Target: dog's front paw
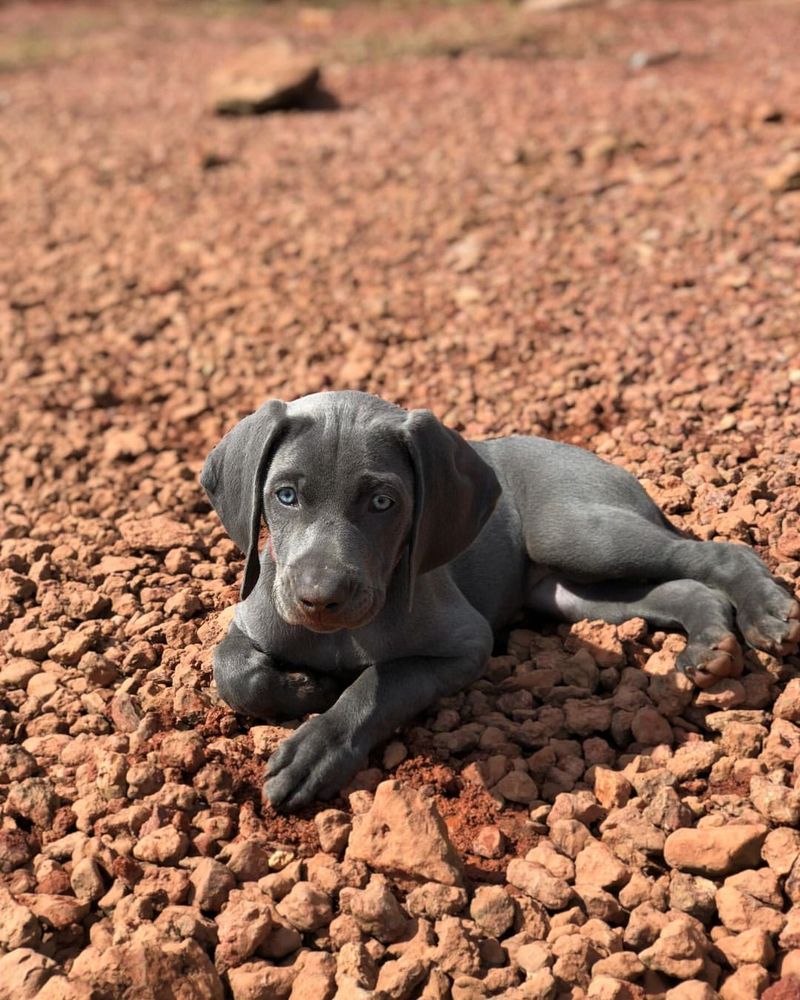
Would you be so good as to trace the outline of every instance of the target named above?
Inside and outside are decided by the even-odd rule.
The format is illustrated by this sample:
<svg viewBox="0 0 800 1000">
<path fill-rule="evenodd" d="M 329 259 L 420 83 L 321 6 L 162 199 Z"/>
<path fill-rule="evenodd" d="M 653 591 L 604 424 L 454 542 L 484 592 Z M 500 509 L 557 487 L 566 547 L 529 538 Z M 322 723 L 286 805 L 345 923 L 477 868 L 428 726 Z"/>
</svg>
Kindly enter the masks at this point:
<svg viewBox="0 0 800 1000">
<path fill-rule="evenodd" d="M 350 781 L 354 774 L 366 765 L 368 751 L 355 747 L 352 735 L 330 710 L 306 722 L 273 753 L 268 763 L 264 795 L 274 807 L 289 810 L 297 809 L 316 799 L 329 799 Z"/>
</svg>

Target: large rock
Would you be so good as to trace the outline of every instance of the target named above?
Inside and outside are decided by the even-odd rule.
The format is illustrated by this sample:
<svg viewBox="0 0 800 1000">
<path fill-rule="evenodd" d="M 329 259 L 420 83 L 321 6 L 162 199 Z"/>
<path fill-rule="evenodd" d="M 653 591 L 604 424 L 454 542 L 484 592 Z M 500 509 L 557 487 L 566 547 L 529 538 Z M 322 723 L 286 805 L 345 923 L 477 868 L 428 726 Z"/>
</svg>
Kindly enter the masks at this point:
<svg viewBox="0 0 800 1000">
<path fill-rule="evenodd" d="M 708 876 L 723 876 L 746 869 L 756 867 L 760 862 L 760 851 L 767 833 L 767 827 L 759 824 L 743 824 L 718 828 L 678 829 L 667 838 L 664 848 L 664 856 L 667 864 L 680 870 Z"/>
<path fill-rule="evenodd" d="M 364 890 L 348 887 L 343 888 L 340 894 L 340 905 L 343 913 L 351 915 L 363 933 L 385 944 L 397 941 L 404 935 L 408 922 L 384 877 L 374 874 Z"/>
<path fill-rule="evenodd" d="M 53 974 L 58 971 L 58 966 L 48 958 L 31 949 L 22 947 L 15 949 L 0 957 L 0 1000 L 32 1000 Z"/>
<path fill-rule="evenodd" d="M 76 959 L 69 974 L 70 979 L 79 979 L 91 984 L 96 990 L 99 997 L 117 1000 L 199 1000 L 223 1000 L 224 992 L 220 977 L 203 949 L 192 939 L 176 941 L 167 937 L 151 924 L 143 924 L 135 930 L 128 942 L 108 948 L 87 947 Z"/>
<path fill-rule="evenodd" d="M 639 957 L 646 967 L 673 977 L 684 980 L 695 978 L 703 971 L 708 946 L 708 942 L 699 923 L 688 916 L 681 916 L 667 923 L 652 946 L 641 951 Z"/>
<path fill-rule="evenodd" d="M 286 42 L 274 41 L 245 49 L 218 69 L 211 77 L 209 98 L 212 109 L 221 114 L 250 114 L 297 107 L 313 92 L 317 85 L 320 74 L 318 65 L 307 56 L 295 51 Z"/>
<path fill-rule="evenodd" d="M 299 964 L 282 967 L 275 966 L 265 961 L 253 961 L 229 970 L 227 976 L 233 1000 L 288 1000 L 291 993 L 294 981 L 299 971 Z"/>
<path fill-rule="evenodd" d="M 395 780 L 381 782 L 377 789 L 372 805 L 368 811 L 354 816 L 347 852 L 349 858 L 366 862 L 372 869 L 396 877 L 438 882 L 448 885 L 463 885 L 463 873 L 458 855 L 448 837 L 446 827 L 432 800 Z"/>
<path fill-rule="evenodd" d="M 232 872 L 224 865 L 212 858 L 203 858 L 195 867 L 190 877 L 190 901 L 204 911 L 216 912 L 220 910 L 228 898 L 229 894 L 236 884 L 236 879 Z"/>
<path fill-rule="evenodd" d="M 192 548 L 198 547 L 198 536 L 185 524 L 165 515 L 154 515 L 150 517 L 128 519 L 118 523 L 117 527 L 125 542 L 134 550 L 165 552 L 177 546 Z"/>
<path fill-rule="evenodd" d="M 557 911 L 566 908 L 572 901 L 573 891 L 566 881 L 553 875 L 542 866 L 520 859 L 513 859 L 509 864 L 507 871 L 507 882 L 519 889 L 549 910 Z"/>
<path fill-rule="evenodd" d="M 28 907 L 19 904 L 5 887 L 0 884 L 0 947 L 9 951 L 20 948 L 36 948 L 42 937 L 41 927 L 38 920 Z"/>
<path fill-rule="evenodd" d="M 222 971 L 240 964 L 252 956 L 269 935 L 273 923 L 266 896 L 258 893 L 254 899 L 241 891 L 233 892 L 224 910 L 216 919 L 219 941 L 215 954 L 216 966 Z"/>
</svg>

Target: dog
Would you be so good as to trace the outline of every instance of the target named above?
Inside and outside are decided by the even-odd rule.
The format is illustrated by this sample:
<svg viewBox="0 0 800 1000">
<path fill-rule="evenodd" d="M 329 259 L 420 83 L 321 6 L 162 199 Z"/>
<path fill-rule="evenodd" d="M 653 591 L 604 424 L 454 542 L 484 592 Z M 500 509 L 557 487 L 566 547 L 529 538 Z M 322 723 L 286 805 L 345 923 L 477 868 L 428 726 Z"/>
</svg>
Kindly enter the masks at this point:
<svg viewBox="0 0 800 1000">
<path fill-rule="evenodd" d="M 688 639 L 676 665 L 702 688 L 742 671 L 742 655 L 734 625 L 751 647 L 780 655 L 800 641 L 800 606 L 772 577 L 758 556 L 744 545 L 688 539 L 667 520 L 631 474 L 578 447 L 522 435 L 470 443 L 425 409 L 408 411 L 370 394 L 332 390 L 285 402 L 273 399 L 237 424 L 209 454 L 200 477 L 202 485 L 231 538 L 246 555 L 240 602 L 227 634 L 214 651 L 213 670 L 220 697 L 237 712 L 268 721 L 314 713 L 269 757 L 264 794 L 274 807 L 289 810 L 335 795 L 366 763 L 371 748 L 443 696 L 452 695 L 481 677 L 493 647 L 493 635 L 526 608 L 567 622 L 600 618 L 615 624 L 639 616 L 656 628 L 682 628 Z M 261 521 L 266 523 L 269 538 L 259 553 Z"/>
</svg>

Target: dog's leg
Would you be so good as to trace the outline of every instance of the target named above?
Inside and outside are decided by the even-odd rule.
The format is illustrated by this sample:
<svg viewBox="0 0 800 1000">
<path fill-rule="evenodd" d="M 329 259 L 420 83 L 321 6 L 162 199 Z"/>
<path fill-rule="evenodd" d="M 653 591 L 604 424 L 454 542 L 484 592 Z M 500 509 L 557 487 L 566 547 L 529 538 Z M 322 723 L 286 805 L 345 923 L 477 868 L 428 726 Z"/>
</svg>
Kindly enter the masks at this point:
<svg viewBox="0 0 800 1000">
<path fill-rule="evenodd" d="M 456 693 L 481 676 L 491 651 L 491 633 L 487 626 L 486 635 L 467 646 L 462 646 L 463 655 L 452 658 L 418 658 L 390 661 L 369 667 L 348 687 L 334 706 L 325 713 L 307 721 L 273 753 L 269 761 L 265 795 L 275 807 L 296 809 L 315 799 L 328 799 L 349 782 L 355 773 L 366 766 L 370 749 L 441 697 Z"/>
<path fill-rule="evenodd" d="M 223 700 L 237 712 L 262 719 L 297 718 L 308 713 L 324 711 L 334 703 L 341 692 L 341 687 L 332 678 L 308 672 L 287 671 L 278 669 L 266 654 L 255 647 L 250 640 L 235 624 L 231 624 L 228 634 L 215 649 L 213 659 L 213 672 L 219 693 Z"/>
<path fill-rule="evenodd" d="M 800 640 L 800 606 L 772 577 L 762 560 L 747 546 L 721 542 L 704 542 L 687 539 L 674 530 L 636 512 L 600 504 L 565 504 L 554 517 L 547 519 L 547 532 L 538 532 L 535 524 L 525 524 L 526 545 L 530 559 L 567 579 L 595 582 L 606 580 L 696 580 L 724 593 L 735 607 L 738 627 L 750 646 L 772 653 L 784 653 Z"/>
<path fill-rule="evenodd" d="M 677 580 L 656 584 L 629 584 L 616 582 L 605 584 L 576 584 L 551 575 L 532 585 L 526 597 L 526 605 L 532 609 L 571 622 L 587 619 L 600 619 L 613 623 L 620 623 L 634 617 L 644 618 L 650 625 L 659 628 L 682 628 L 688 635 L 687 645 L 676 660 L 678 669 L 690 676 L 699 687 L 708 687 L 722 677 L 740 676 L 743 665 L 741 650 L 733 632 L 733 608 L 723 595 L 693 580 Z"/>
</svg>

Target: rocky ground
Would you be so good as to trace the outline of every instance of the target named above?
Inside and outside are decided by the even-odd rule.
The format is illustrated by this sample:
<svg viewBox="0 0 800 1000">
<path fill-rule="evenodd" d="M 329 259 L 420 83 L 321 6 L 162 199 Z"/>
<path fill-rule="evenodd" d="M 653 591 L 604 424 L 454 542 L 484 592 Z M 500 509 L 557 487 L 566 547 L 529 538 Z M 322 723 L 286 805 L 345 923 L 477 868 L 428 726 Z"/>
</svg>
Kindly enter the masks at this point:
<svg viewBox="0 0 800 1000">
<path fill-rule="evenodd" d="M 226 9 L 25 4 L 0 5 L 0 456 L 0 997 L 16 1000 L 434 998 L 786 1000 L 800 994 L 800 659 L 748 653 L 743 674 L 700 693 L 672 669 L 683 637 L 650 632 L 643 622 L 517 628 L 480 681 L 395 736 L 339 800 L 296 817 L 278 816 L 260 802 L 266 758 L 288 729 L 249 723 L 217 700 L 209 659 L 236 593 L 242 560 L 200 492 L 196 474 L 222 431 L 270 395 L 288 398 L 329 386 L 367 388 L 407 406 L 427 406 L 471 436 L 540 432 L 590 448 L 633 471 L 676 523 L 700 536 L 752 544 L 790 588 L 800 576 L 800 241 L 800 11 L 795 3 L 675 0 L 540 12 L 503 6 Z M 321 59 L 328 98 L 305 112 L 219 119 L 206 110 L 205 84 L 218 65 L 246 45 L 281 35 Z"/>
</svg>

